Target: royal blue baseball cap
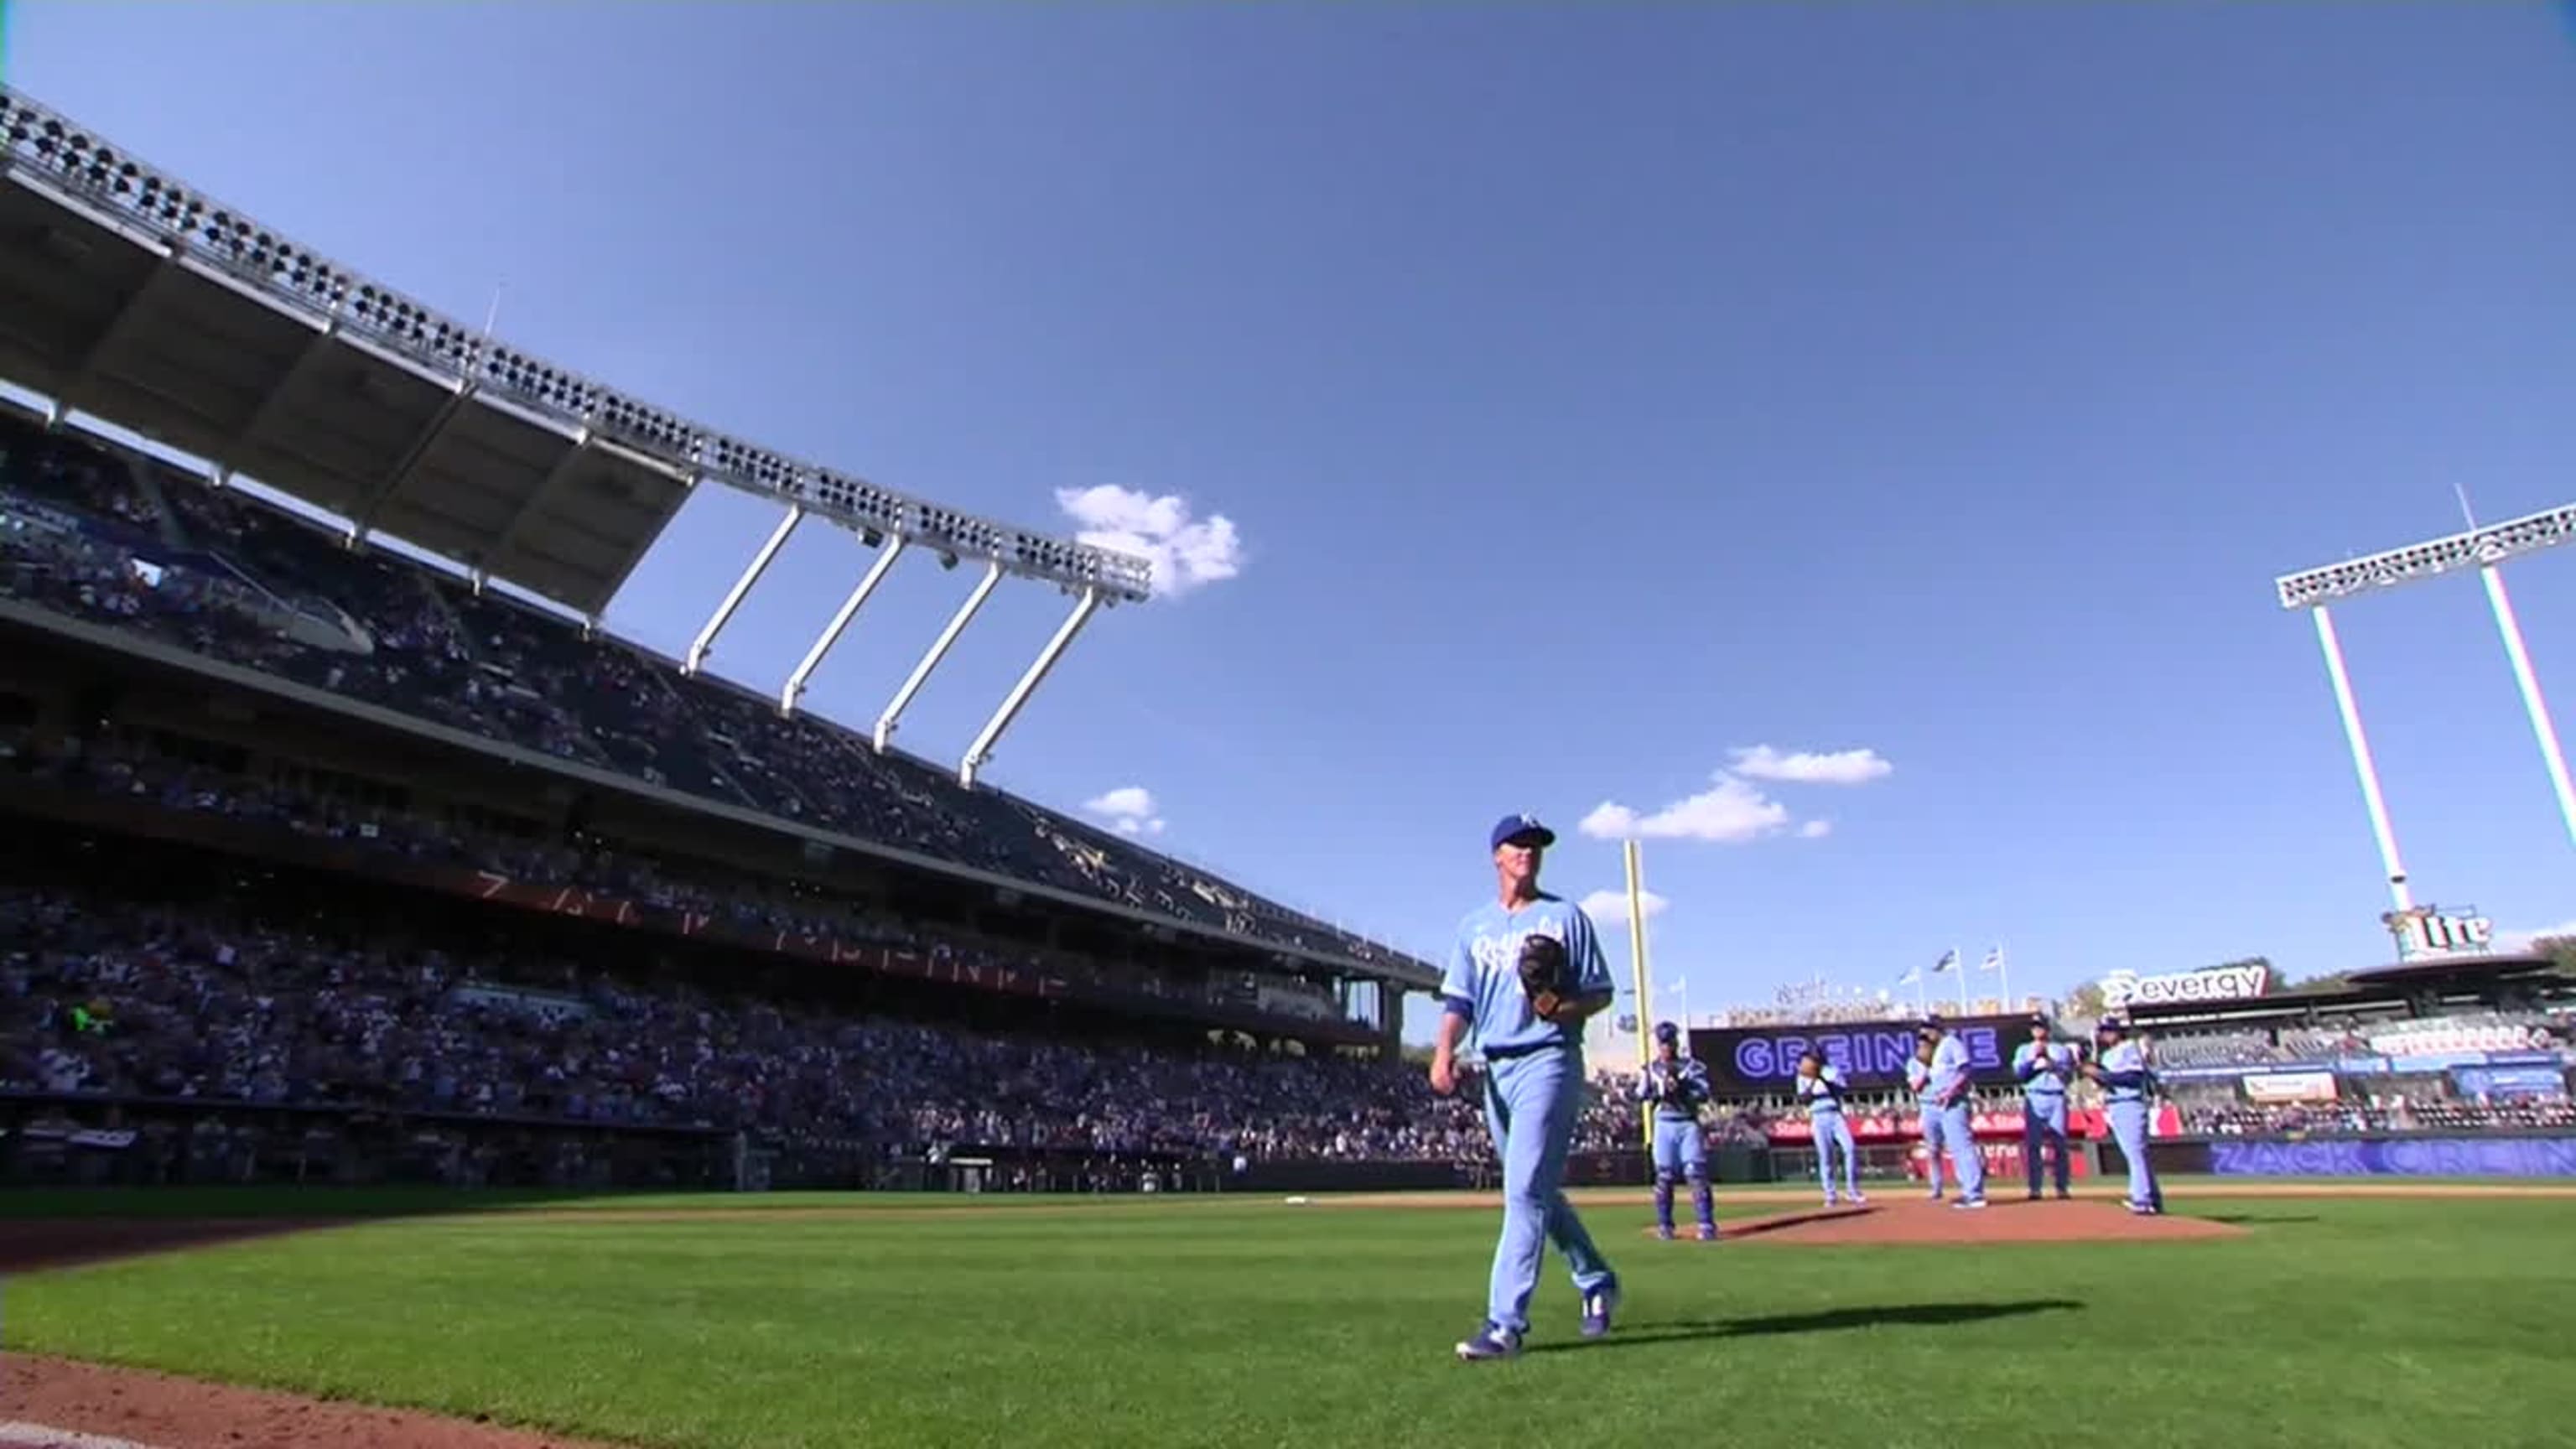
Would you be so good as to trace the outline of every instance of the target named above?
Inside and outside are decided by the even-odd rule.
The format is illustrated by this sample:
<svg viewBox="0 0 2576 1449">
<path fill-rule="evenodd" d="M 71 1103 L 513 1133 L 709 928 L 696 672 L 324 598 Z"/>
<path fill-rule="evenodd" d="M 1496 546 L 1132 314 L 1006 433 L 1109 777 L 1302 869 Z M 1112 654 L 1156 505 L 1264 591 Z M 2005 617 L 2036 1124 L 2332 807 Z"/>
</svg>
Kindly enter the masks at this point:
<svg viewBox="0 0 2576 1449">
<path fill-rule="evenodd" d="M 1545 826 L 1532 814 L 1520 813 L 1507 816 L 1497 822 L 1491 833 L 1489 850 L 1498 850 L 1506 843 L 1518 840 L 1543 848 L 1555 844 L 1555 833 Z"/>
</svg>

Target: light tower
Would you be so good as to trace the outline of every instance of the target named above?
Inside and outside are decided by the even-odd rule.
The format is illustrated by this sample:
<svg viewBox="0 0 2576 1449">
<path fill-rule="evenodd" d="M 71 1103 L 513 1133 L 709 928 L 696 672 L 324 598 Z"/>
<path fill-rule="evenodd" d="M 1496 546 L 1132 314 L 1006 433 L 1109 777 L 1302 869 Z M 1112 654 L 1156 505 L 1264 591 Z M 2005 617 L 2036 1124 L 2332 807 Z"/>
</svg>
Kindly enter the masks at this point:
<svg viewBox="0 0 2576 1449">
<path fill-rule="evenodd" d="M 2402 587 L 2474 567 L 2479 572 L 2568 836 L 2576 843 L 2576 797 L 2553 722 L 2535 674 L 2501 574 L 2503 562 L 2576 541 L 2576 505 L 2569 505 L 2357 559 L 2283 576 L 2276 580 L 2277 599 L 2284 610 L 2308 609 L 2312 616 L 2392 897 L 2391 927 L 2399 933 L 2400 955 L 2412 954 L 2400 923 L 2421 917 L 2411 894 L 2329 607 L 2335 601 Z"/>
</svg>

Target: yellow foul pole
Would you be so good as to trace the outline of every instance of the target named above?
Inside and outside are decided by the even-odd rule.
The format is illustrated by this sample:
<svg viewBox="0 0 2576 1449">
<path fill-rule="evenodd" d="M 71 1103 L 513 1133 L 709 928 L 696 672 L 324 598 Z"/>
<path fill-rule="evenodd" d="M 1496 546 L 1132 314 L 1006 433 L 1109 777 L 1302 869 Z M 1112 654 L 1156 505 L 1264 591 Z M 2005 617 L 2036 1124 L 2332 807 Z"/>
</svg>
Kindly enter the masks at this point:
<svg viewBox="0 0 2576 1449">
<path fill-rule="evenodd" d="M 1637 1036 L 1640 1043 L 1640 1070 L 1651 1063 L 1653 1015 L 1648 966 L 1648 953 L 1639 842 L 1632 838 L 1623 843 L 1633 980 L 1637 1003 Z M 1641 1112 L 1641 1134 L 1648 1151 L 1652 1152 L 1653 1134 L 1652 1111 Z"/>
</svg>

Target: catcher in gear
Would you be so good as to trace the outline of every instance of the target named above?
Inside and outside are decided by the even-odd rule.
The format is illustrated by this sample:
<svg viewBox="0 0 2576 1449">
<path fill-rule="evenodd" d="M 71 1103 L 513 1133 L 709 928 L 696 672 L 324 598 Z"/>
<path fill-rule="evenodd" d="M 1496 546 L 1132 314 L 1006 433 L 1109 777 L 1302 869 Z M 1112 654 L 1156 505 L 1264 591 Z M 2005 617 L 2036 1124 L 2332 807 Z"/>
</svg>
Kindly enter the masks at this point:
<svg viewBox="0 0 2576 1449">
<path fill-rule="evenodd" d="M 1526 1334 L 1544 1248 L 1552 1242 L 1566 1258 L 1581 1306 L 1580 1331 L 1589 1338 L 1608 1333 L 1619 1292 L 1617 1277 L 1561 1190 L 1567 1154 L 1588 1092 L 1582 1036 L 1584 1022 L 1614 999 L 1611 978 L 1592 922 L 1579 907 L 1538 888 L 1540 861 L 1555 835 L 1531 816 L 1514 815 L 1496 824 L 1490 841 L 1497 895 L 1462 919 L 1442 980 L 1443 1011 L 1430 1068 L 1431 1087 L 1444 1096 L 1458 1087 L 1454 1053 L 1471 1030 L 1486 1066 L 1481 1093 L 1504 1179 L 1504 1217 L 1493 1263 L 1485 1323 L 1455 1350 L 1467 1362 L 1515 1357 Z"/>
<path fill-rule="evenodd" d="M 1668 1241 L 1675 1236 L 1673 1210 L 1677 1179 L 1686 1179 L 1691 1188 L 1699 1241 L 1717 1241 L 1718 1235 L 1699 1110 L 1713 1097 L 1706 1065 L 1681 1053 L 1681 1031 L 1676 1023 L 1664 1020 L 1654 1027 L 1656 1054 L 1640 1074 L 1635 1095 L 1651 1110 L 1655 1201 L 1659 1237 Z"/>
</svg>

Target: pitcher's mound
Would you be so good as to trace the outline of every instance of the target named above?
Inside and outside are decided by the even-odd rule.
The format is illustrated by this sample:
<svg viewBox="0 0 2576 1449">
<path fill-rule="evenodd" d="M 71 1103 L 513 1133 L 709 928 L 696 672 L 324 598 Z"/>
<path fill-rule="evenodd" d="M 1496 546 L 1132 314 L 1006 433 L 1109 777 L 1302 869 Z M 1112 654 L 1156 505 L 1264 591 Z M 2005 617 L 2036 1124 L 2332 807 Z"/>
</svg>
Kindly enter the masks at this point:
<svg viewBox="0 0 2576 1449">
<path fill-rule="evenodd" d="M 1820 1208 L 1722 1223 L 1720 1246 L 1734 1242 L 1810 1245 L 2054 1242 L 2204 1239 L 2240 1235 L 2242 1227 L 2188 1216 L 2133 1216 L 2119 1202 L 2094 1199 L 2028 1201 L 2020 1196 L 1990 1199 L 1987 1208 L 1971 1211 L 1929 1201 L 1918 1193 L 1874 1198 L 1867 1206 Z M 1687 1231 L 1676 1241 L 1689 1241 Z"/>
</svg>

